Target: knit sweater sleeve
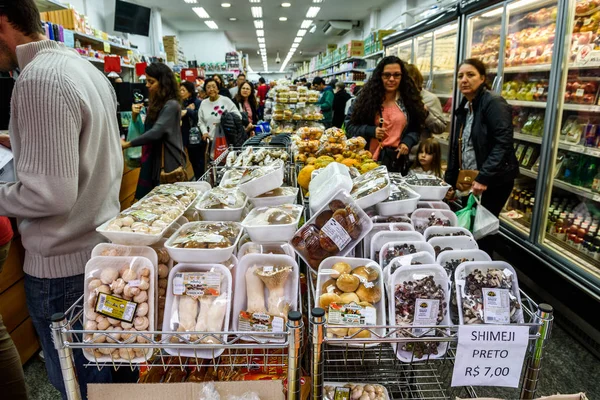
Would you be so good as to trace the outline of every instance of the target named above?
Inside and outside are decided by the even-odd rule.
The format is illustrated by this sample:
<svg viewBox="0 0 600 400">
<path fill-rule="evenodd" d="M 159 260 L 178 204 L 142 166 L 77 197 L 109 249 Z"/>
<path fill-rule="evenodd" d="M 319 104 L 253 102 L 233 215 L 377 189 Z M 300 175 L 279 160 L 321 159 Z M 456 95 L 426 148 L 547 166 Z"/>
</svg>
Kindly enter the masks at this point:
<svg viewBox="0 0 600 400">
<path fill-rule="evenodd" d="M 169 133 L 175 122 L 180 120 L 180 108 L 178 102 L 170 100 L 164 105 L 158 116 L 157 120 L 152 128 L 130 142 L 132 147 L 142 146 L 159 140 Z"/>
<path fill-rule="evenodd" d="M 82 118 L 75 84 L 69 81 L 57 71 L 48 68 L 44 73 L 29 74 L 18 81 L 13 94 L 13 117 L 19 129 L 20 155 L 15 165 L 18 182 L 0 184 L 0 215 L 22 218 L 43 218 L 65 214 L 73 208 L 77 199 L 79 172 L 79 136 L 82 125 Z"/>
<path fill-rule="evenodd" d="M 236 115 L 240 118 L 242 119 L 241 114 L 239 109 L 234 102 L 230 99 L 222 97 L 223 102 L 223 106 L 224 104 L 226 110 Z"/>
<path fill-rule="evenodd" d="M 208 100 L 206 100 L 201 102 L 200 109 L 198 113 L 198 127 L 200 131 L 203 135 L 208 133 L 207 117 L 209 115 L 210 111 L 210 105 Z"/>
</svg>

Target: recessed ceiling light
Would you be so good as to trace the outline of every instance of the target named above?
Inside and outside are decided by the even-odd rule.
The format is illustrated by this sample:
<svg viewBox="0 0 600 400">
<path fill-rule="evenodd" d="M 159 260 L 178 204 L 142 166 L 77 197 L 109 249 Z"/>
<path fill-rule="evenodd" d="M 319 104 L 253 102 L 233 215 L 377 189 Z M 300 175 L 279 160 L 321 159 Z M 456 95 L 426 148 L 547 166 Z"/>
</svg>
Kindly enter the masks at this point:
<svg viewBox="0 0 600 400">
<path fill-rule="evenodd" d="M 306 30 L 304 29 L 300 29 L 297 34 L 298 37 L 302 37 L 306 34 Z"/>
<path fill-rule="evenodd" d="M 209 15 L 203 7 L 194 7 L 193 10 L 200 18 L 203 18 L 206 19 L 211 17 Z"/>
<path fill-rule="evenodd" d="M 291 7 L 291 3 L 287 2 L 285 2 L 281 4 L 281 8 L 282 7 L 286 8 Z"/>
<path fill-rule="evenodd" d="M 233 17 L 230 17 L 229 20 L 232 21 L 237 21 L 237 18 Z"/>
<path fill-rule="evenodd" d="M 232 7 L 231 6 L 231 4 L 229 3 L 223 3 L 222 2 L 221 7 L 226 8 Z"/>
<path fill-rule="evenodd" d="M 263 37 L 258 37 L 257 39 L 259 43 L 265 43 L 265 38 Z"/>
<path fill-rule="evenodd" d="M 266 46 L 266 44 L 264 43 L 259 43 L 259 47 L 261 48 L 265 48 Z"/>
<path fill-rule="evenodd" d="M 197 3 L 197 0 L 184 0 L 185 2 L 185 3 L 189 4 L 193 4 Z"/>
<path fill-rule="evenodd" d="M 264 35 L 264 30 L 256 30 L 256 35 L 259 37 L 263 37 Z"/>
<path fill-rule="evenodd" d="M 289 19 L 286 17 L 279 17 L 279 21 L 286 21 Z"/>
<path fill-rule="evenodd" d="M 315 18 L 319 12 L 320 11 L 320 7 L 310 7 L 306 15 L 306 18 Z"/>
<path fill-rule="evenodd" d="M 251 4 L 252 3 L 260 3 L 260 0 L 249 0 Z"/>
<path fill-rule="evenodd" d="M 204 21 L 207 26 L 211 29 L 218 29 L 218 26 L 214 21 L 210 20 L 206 20 L 208 21 Z"/>
<path fill-rule="evenodd" d="M 258 6 L 260 7 L 251 7 L 251 12 L 253 17 L 256 18 L 262 18 L 262 7 Z"/>
<path fill-rule="evenodd" d="M 256 29 L 262 29 L 264 28 L 264 24 L 262 20 L 254 20 L 254 25 Z"/>
<path fill-rule="evenodd" d="M 296 37 L 294 40 L 295 43 L 299 43 L 301 42 L 303 38 L 301 37 Z"/>
<path fill-rule="evenodd" d="M 323 0 L 313 0 L 313 3 L 322 3 Z"/>
<path fill-rule="evenodd" d="M 299 43 L 293 43 L 291 47 L 293 48 L 297 48 L 299 45 Z"/>
<path fill-rule="evenodd" d="M 313 21 L 311 20 L 304 20 L 301 25 L 301 29 L 308 29 L 311 25 Z"/>
</svg>

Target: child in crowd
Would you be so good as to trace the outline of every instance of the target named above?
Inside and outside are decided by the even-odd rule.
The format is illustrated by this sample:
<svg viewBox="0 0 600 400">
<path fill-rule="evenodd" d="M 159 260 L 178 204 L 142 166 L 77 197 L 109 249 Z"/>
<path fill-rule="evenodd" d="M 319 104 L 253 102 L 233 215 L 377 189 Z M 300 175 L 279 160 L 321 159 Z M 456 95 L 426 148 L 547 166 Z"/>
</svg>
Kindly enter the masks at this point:
<svg viewBox="0 0 600 400">
<path fill-rule="evenodd" d="M 430 138 L 420 142 L 418 149 L 417 156 L 410 172 L 432 175 L 442 179 L 441 157 L 441 151 L 439 142 L 435 138 Z"/>
</svg>

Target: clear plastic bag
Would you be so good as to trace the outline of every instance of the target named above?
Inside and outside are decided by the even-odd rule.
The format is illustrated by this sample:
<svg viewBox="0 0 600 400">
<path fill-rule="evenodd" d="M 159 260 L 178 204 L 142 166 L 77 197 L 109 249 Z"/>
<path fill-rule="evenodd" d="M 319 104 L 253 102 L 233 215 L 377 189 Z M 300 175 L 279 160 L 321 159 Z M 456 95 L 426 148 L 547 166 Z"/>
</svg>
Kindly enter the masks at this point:
<svg viewBox="0 0 600 400">
<path fill-rule="evenodd" d="M 481 205 L 481 200 L 476 198 L 477 206 L 472 230 L 475 240 L 478 240 L 486 236 L 491 235 L 498 233 L 499 229 L 499 219 L 484 207 Z"/>
</svg>

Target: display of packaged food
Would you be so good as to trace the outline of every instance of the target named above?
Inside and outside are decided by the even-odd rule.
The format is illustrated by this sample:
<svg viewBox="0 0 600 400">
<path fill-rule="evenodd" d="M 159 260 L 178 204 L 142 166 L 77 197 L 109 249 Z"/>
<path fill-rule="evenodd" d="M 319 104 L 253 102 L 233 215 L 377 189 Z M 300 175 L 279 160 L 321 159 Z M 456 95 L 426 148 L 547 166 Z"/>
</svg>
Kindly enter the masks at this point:
<svg viewBox="0 0 600 400">
<path fill-rule="evenodd" d="M 196 208 L 204 221 L 240 221 L 245 207 L 248 200 L 247 196 L 237 188 L 228 189 L 221 187 L 215 187 L 203 195 L 196 204 Z"/>
<path fill-rule="evenodd" d="M 435 328 L 436 325 L 449 326 L 450 322 L 448 305 L 449 297 L 449 282 L 448 277 L 443 268 L 436 264 L 428 265 L 408 265 L 396 270 L 391 277 L 391 286 L 394 291 L 394 295 L 390 297 L 388 302 L 390 319 L 396 326 L 413 326 L 412 335 L 425 338 L 429 336 L 438 337 L 444 337 L 448 334 L 447 330 L 441 331 Z M 421 341 L 405 343 L 401 345 L 393 344 L 399 361 L 409 363 L 423 359 L 435 359 L 443 357 L 447 350 L 448 342 Z"/>
<path fill-rule="evenodd" d="M 316 103 L 319 101 L 320 95 L 320 91 L 310 90 L 308 92 L 307 98 L 307 102 L 310 103 Z"/>
<path fill-rule="evenodd" d="M 287 187 L 283 186 L 262 194 L 257 197 L 248 199 L 254 207 L 276 206 L 286 204 L 292 204 L 296 202 L 298 194 L 299 189 L 292 187 Z"/>
<path fill-rule="evenodd" d="M 524 320 L 517 276 L 511 265 L 501 261 L 475 261 L 461 263 L 455 270 L 456 297 L 459 311 L 459 324 L 482 324 L 486 323 L 497 324 L 524 323 Z"/>
<path fill-rule="evenodd" d="M 433 247 L 428 242 L 422 241 L 400 241 L 396 242 L 388 242 L 384 244 L 379 252 L 378 256 L 379 264 L 384 270 L 394 258 L 411 254 L 423 251 L 430 253 L 435 259 L 435 253 Z"/>
<path fill-rule="evenodd" d="M 238 257 L 241 258 L 249 254 L 264 254 L 287 255 L 293 258 L 295 254 L 292 247 L 286 242 L 257 243 L 252 242 L 248 242 L 242 245 L 238 251 Z"/>
<path fill-rule="evenodd" d="M 363 246 L 362 253 L 364 257 L 370 256 L 371 248 L 371 241 L 374 235 L 379 232 L 384 231 L 415 231 L 411 224 L 403 223 L 374 223 L 372 228 L 363 239 Z"/>
<path fill-rule="evenodd" d="M 420 174 L 410 174 L 405 178 L 405 182 L 410 188 L 421 196 L 421 200 L 431 200 L 438 201 L 443 199 L 451 186 L 447 184 L 442 180 L 432 175 Z"/>
<path fill-rule="evenodd" d="M 91 258 L 98 257 L 144 257 L 149 259 L 155 267 L 158 267 L 158 258 L 156 253 L 150 246 L 128 246 L 109 243 L 101 243 L 96 245 L 92 251 Z"/>
<path fill-rule="evenodd" d="M 368 259 L 345 257 L 330 257 L 321 262 L 318 269 L 317 285 L 315 292 L 315 307 L 323 308 L 326 312 L 327 332 L 327 337 L 369 338 L 372 334 L 364 327 L 379 325 L 385 325 L 386 317 L 386 309 L 383 297 L 384 292 L 382 271 L 377 263 Z M 376 344 L 357 344 L 347 343 L 351 347 L 376 346 Z M 384 335 L 384 329 L 376 329 L 378 335 Z M 335 325 L 344 325 L 346 328 L 336 328 Z M 357 328 L 347 328 L 354 325 Z"/>
<path fill-rule="evenodd" d="M 417 204 L 417 208 L 421 208 L 438 209 L 451 210 L 450 206 L 446 203 L 442 201 L 419 201 Z"/>
<path fill-rule="evenodd" d="M 148 258 L 142 257 L 94 257 L 86 264 L 84 294 L 84 330 L 94 333 L 84 333 L 83 338 L 84 343 L 113 343 L 118 344 L 138 342 L 143 344 L 148 341 L 141 336 L 133 336 L 130 332 L 144 332 L 154 330 L 155 324 L 156 268 Z M 84 356 L 92 362 L 141 363 L 147 360 L 152 354 L 152 349 L 122 348 L 101 347 L 84 349 Z"/>
<path fill-rule="evenodd" d="M 335 194 L 327 206 L 318 211 L 305 225 L 298 230 L 290 242 L 296 251 L 312 268 L 317 269 L 322 260 L 331 256 L 346 256 L 372 228 L 372 222 L 360 207 L 356 205 L 352 198 L 346 191 L 342 190 Z"/>
<path fill-rule="evenodd" d="M 386 166 L 380 166 L 354 179 L 351 194 L 359 207 L 366 209 L 383 201 L 390 196 L 390 183 Z"/>
<path fill-rule="evenodd" d="M 401 231 L 393 230 L 391 231 L 385 231 L 379 232 L 373 235 L 371 240 L 369 252 L 370 258 L 374 260 L 379 260 L 379 255 L 382 248 L 385 244 L 390 242 L 413 241 L 420 241 L 424 242 L 425 240 L 422 234 L 418 232 L 414 231 Z"/>
<path fill-rule="evenodd" d="M 218 187 L 229 189 L 237 188 L 238 187 L 244 171 L 243 169 L 228 169 L 224 174 Z"/>
<path fill-rule="evenodd" d="M 230 151 L 226 160 L 226 167 L 233 168 L 270 165 L 275 160 L 280 159 L 285 162 L 289 160 L 290 156 L 286 149 L 281 148 L 270 148 L 247 146 L 241 152 Z M 233 180 L 234 177 L 238 180 L 233 182 L 233 186 L 237 186 L 245 170 L 241 169 L 238 170 L 233 169 L 226 171 L 221 181 L 222 187 L 224 181 Z M 238 172 L 230 176 L 230 171 L 236 171 Z"/>
<path fill-rule="evenodd" d="M 226 336 L 202 335 L 201 332 L 227 332 L 229 326 L 232 297 L 232 277 L 230 272 L 225 266 L 218 264 L 205 264 L 201 265 L 181 263 L 174 267 L 169 274 L 165 312 L 163 323 L 163 332 L 177 332 L 177 335 L 163 334 L 163 341 L 169 343 L 196 342 L 206 345 L 214 344 L 215 348 L 207 349 L 192 348 L 184 349 L 166 348 L 167 353 L 176 356 L 192 357 L 210 359 L 221 355 L 225 349 L 219 349 L 217 345 L 224 342 Z"/>
<path fill-rule="evenodd" d="M 437 237 L 449 237 L 464 236 L 473 237 L 472 233 L 468 229 L 460 227 L 451 227 L 437 226 L 433 226 L 426 229 L 424 233 L 425 240 L 428 241 L 432 238 Z"/>
<path fill-rule="evenodd" d="M 243 231 L 241 224 L 237 222 L 219 222 L 202 221 L 198 222 L 192 222 L 184 225 L 173 235 L 166 241 L 165 246 L 172 259 L 178 262 L 195 263 L 213 263 L 225 261 L 230 258 Z"/>
<path fill-rule="evenodd" d="M 374 383 L 347 383 L 329 382 L 325 381 L 323 387 L 323 399 L 326 400 L 351 399 L 360 399 L 362 398 L 372 400 L 389 400 L 390 398 L 387 389 L 382 385 Z"/>
<path fill-rule="evenodd" d="M 374 223 L 403 223 L 410 224 L 412 227 L 412 222 L 410 217 L 407 215 L 384 216 L 382 216 L 376 215 L 378 216 L 372 216 L 371 218 Z M 411 230 L 414 230 L 414 226 L 413 229 Z"/>
<path fill-rule="evenodd" d="M 435 259 L 429 252 L 425 251 L 415 253 L 406 255 L 394 258 L 383 271 L 384 279 L 384 283 L 387 291 L 391 296 L 392 290 L 391 277 L 397 269 L 409 265 L 423 265 L 434 264 L 436 263 Z"/>
<path fill-rule="evenodd" d="M 239 184 L 239 189 L 249 197 L 252 198 L 282 186 L 283 182 L 284 168 L 284 164 L 282 160 L 275 160 L 271 165 L 245 170 Z"/>
<path fill-rule="evenodd" d="M 411 218 L 412 223 L 416 231 L 423 233 L 428 228 L 434 226 L 443 226 L 452 227 L 457 226 L 458 223 L 456 215 L 452 211 L 435 209 L 417 209 L 412 213 Z"/>
<path fill-rule="evenodd" d="M 436 258 L 442 253 L 446 251 L 459 250 L 465 250 L 478 249 L 477 243 L 472 236 L 442 236 L 440 237 L 434 237 L 429 239 L 428 242 L 434 249 Z"/>
<path fill-rule="evenodd" d="M 286 255 L 264 254 L 248 254 L 240 259 L 236 274 L 235 299 L 233 307 L 233 314 L 232 327 L 234 331 L 241 331 L 284 332 L 289 311 L 297 310 L 298 305 L 299 269 L 295 259 Z M 278 342 L 284 340 L 276 336 L 271 341 Z M 256 341 L 251 336 L 245 340 Z"/>
<path fill-rule="evenodd" d="M 270 207 L 260 207 L 252 209 L 243 221 L 242 225 L 250 236 L 253 242 L 270 242 L 280 240 L 290 240 L 294 235 L 298 228 L 298 224 L 302 215 L 303 206 L 290 204 Z"/>
<path fill-rule="evenodd" d="M 394 184 L 391 184 L 389 197 L 385 200 L 376 204 L 378 214 L 382 216 L 391 216 L 403 214 L 411 214 L 417 207 L 418 202 L 421 196 L 407 186 L 398 186 Z"/>
<path fill-rule="evenodd" d="M 310 194 L 309 201 L 309 205 L 312 213 L 316 212 L 327 205 L 337 192 L 343 190 L 350 192 L 353 186 L 352 178 L 348 167 L 340 163 L 332 162 L 322 169 L 318 170 L 320 172 L 314 175 L 309 184 L 309 190 Z"/>
<path fill-rule="evenodd" d="M 366 139 L 360 136 L 356 136 L 358 137 L 353 137 L 349 139 L 345 142 L 346 144 L 346 149 L 349 151 L 353 152 L 357 152 L 364 149 L 367 143 Z"/>
</svg>

